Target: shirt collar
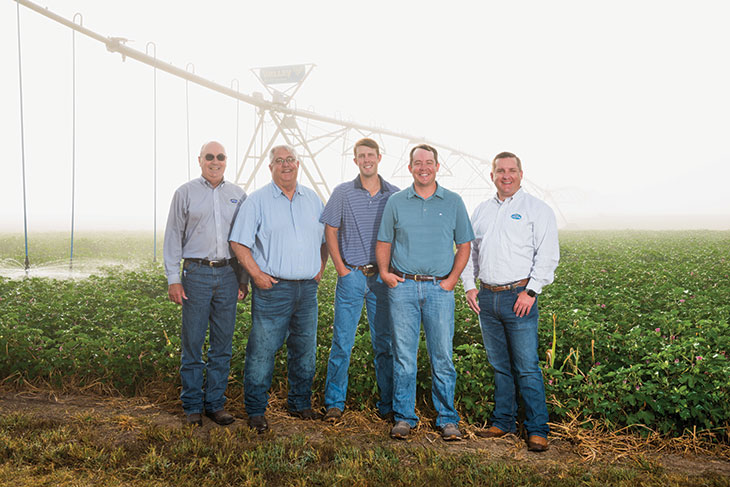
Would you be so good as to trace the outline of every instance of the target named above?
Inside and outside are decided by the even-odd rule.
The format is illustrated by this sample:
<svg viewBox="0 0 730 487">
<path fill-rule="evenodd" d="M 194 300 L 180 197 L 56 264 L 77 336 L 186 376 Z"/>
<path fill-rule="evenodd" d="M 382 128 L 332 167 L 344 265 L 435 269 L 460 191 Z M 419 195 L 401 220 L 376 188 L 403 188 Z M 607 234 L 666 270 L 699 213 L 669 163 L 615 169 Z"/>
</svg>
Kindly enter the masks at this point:
<svg viewBox="0 0 730 487">
<path fill-rule="evenodd" d="M 286 196 L 281 188 L 272 180 L 270 184 L 270 186 L 273 197 Z M 298 181 L 295 189 L 295 193 L 302 195 L 303 194 L 300 187 Z"/>
<path fill-rule="evenodd" d="M 359 174 L 353 181 L 354 187 L 357 189 L 361 189 L 365 190 L 365 189 L 362 185 L 361 180 Z M 380 193 L 384 193 L 387 189 L 385 184 L 386 184 L 383 178 L 378 173 L 378 177 L 380 182 Z"/>
<path fill-rule="evenodd" d="M 520 187 L 512 196 L 507 198 L 503 201 L 499 199 L 498 193 L 495 193 L 494 198 L 494 199 L 497 203 L 501 205 L 502 203 L 509 202 L 513 200 L 518 201 L 524 197 L 525 192 L 524 192 L 522 187 Z"/>
<path fill-rule="evenodd" d="M 214 187 L 213 186 L 208 180 L 201 176 L 200 175 L 199 179 L 202 184 L 211 189 L 215 189 L 218 187 L 222 187 L 225 183 L 225 179 L 222 179 L 218 186 Z"/>
<path fill-rule="evenodd" d="M 406 193 L 407 198 L 417 197 L 423 199 L 422 197 L 415 192 L 414 184 L 411 184 L 407 189 L 407 195 Z M 444 188 L 440 186 L 437 181 L 437 186 L 436 190 L 432 196 L 435 196 L 441 199 L 445 198 L 444 197 Z"/>
</svg>

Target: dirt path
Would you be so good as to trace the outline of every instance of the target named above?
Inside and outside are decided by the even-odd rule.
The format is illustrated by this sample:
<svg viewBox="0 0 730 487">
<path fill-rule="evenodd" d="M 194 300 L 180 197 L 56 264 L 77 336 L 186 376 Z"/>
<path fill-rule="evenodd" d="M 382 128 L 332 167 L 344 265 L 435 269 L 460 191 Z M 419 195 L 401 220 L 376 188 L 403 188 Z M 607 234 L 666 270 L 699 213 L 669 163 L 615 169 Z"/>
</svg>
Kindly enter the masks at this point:
<svg viewBox="0 0 730 487">
<path fill-rule="evenodd" d="M 527 451 L 524 441 L 513 435 L 498 439 L 484 439 L 474 436 L 472 427 L 466 427 L 466 437 L 464 441 L 447 443 L 442 441 L 439 435 L 427 425 L 422 425 L 412 433 L 411 438 L 404 442 L 392 440 L 388 437 L 390 425 L 367 413 L 346 412 L 341 422 L 335 425 L 303 421 L 290 417 L 274 403 L 267 415 L 271 431 L 259 437 L 262 442 L 275 438 L 302 434 L 311 442 L 344 441 L 365 448 L 396 445 L 411 449 L 434 449 L 440 454 L 475 453 L 491 460 L 527 463 L 538 469 L 581 467 L 594 468 L 609 465 L 623 466 L 652 463 L 670 472 L 691 476 L 702 476 L 711 472 L 730 478 L 730 461 L 721 457 L 683 453 L 669 453 L 642 449 L 627 453 L 599 452 L 587 461 L 586 445 L 574 444 L 564 440 L 551 438 L 548 452 L 536 453 Z M 137 429 L 147 424 L 176 430 L 184 426 L 184 417 L 177 407 L 153 404 L 144 398 L 113 398 L 90 395 L 57 395 L 51 392 L 0 392 L 0 414 L 6 415 L 13 412 L 21 412 L 59 424 L 86 418 L 94 418 L 99 422 L 98 434 L 117 443 L 135 441 Z M 236 420 L 228 429 L 247 428 L 244 411 L 232 409 Z M 207 437 L 212 429 L 221 428 L 205 417 L 203 426 L 195 432 L 202 438 Z"/>
</svg>

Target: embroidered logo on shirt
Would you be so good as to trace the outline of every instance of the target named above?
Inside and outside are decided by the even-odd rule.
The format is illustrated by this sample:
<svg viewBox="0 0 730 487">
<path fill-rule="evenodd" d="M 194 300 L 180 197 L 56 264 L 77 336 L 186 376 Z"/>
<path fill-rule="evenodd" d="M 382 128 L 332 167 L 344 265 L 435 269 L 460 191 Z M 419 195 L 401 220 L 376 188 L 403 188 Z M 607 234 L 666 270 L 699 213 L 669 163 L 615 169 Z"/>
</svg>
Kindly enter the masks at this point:
<svg viewBox="0 0 730 487">
<path fill-rule="evenodd" d="M 236 203 L 239 201 L 236 199 L 231 199 L 230 202 L 235 204 Z"/>
<path fill-rule="evenodd" d="M 519 220 L 522 218 L 522 215 L 515 213 L 516 214 L 512 214 L 511 217 L 512 219 Z"/>
</svg>

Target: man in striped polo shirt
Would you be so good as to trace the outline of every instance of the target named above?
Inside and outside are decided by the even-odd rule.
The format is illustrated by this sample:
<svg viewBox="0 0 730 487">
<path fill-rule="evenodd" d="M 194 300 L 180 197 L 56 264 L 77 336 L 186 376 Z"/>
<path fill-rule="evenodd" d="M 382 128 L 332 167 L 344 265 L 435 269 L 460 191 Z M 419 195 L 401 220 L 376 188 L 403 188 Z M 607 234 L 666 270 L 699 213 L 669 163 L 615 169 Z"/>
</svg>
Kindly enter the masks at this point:
<svg viewBox="0 0 730 487">
<path fill-rule="evenodd" d="M 388 308 L 387 288 L 380 279 L 375 256 L 376 237 L 383 211 L 388 198 L 400 189 L 385 181 L 378 173 L 378 166 L 382 158 L 377 142 L 369 138 L 363 138 L 354 144 L 354 161 L 360 172 L 354 180 L 341 184 L 335 188 L 319 221 L 325 224 L 325 235 L 327 246 L 338 275 L 335 298 L 335 313 L 332 344 L 329 358 L 325 394 L 325 421 L 336 422 L 341 416 L 345 405 L 350 357 L 364 301 L 366 306 L 374 355 L 376 379 L 380 393 L 380 399 L 376 406 L 381 417 L 392 417 L 392 367 L 390 315 Z"/>
</svg>

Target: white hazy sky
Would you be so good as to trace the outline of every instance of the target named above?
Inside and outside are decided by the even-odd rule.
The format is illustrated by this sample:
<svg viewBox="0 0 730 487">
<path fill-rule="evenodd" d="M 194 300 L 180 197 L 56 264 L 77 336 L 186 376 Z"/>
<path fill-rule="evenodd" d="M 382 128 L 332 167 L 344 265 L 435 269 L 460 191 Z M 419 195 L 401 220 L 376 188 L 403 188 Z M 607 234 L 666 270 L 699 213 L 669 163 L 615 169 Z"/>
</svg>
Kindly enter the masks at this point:
<svg viewBox="0 0 730 487">
<path fill-rule="evenodd" d="M 730 4 L 726 0 L 708 1 L 453 1 L 278 1 L 274 2 L 133 0 L 118 2 L 83 0 L 46 0 L 39 4 L 68 19 L 81 12 L 84 26 L 103 35 L 130 38 L 129 46 L 144 51 L 148 40 L 156 43 L 157 57 L 182 68 L 193 62 L 196 74 L 228 86 L 235 77 L 243 94 L 264 90 L 249 70 L 254 67 L 309 63 L 317 65 L 296 98 L 296 106 L 328 115 L 414 134 L 488 158 L 505 149 L 522 157 L 526 178 L 552 193 L 570 228 L 730 228 L 730 65 L 728 61 Z M 76 230 L 153 227 L 153 175 L 152 68 L 106 51 L 103 44 L 76 33 L 77 90 L 76 115 Z M 71 189 L 71 30 L 22 6 L 20 10 L 28 213 L 29 230 L 70 227 Z M 0 0 L 0 139 L 6 151 L 0 200 L 0 231 L 22 232 L 23 224 L 16 2 Z M 158 71 L 157 224 L 162 229 L 173 190 L 187 179 L 185 82 Z M 233 157 L 236 143 L 236 103 L 232 99 L 189 84 L 190 144 L 193 158 L 204 140 L 219 139 Z M 336 154 L 320 160 L 331 182 L 353 176 L 349 161 Z M 241 156 L 253 132 L 254 108 L 241 103 L 238 136 Z M 383 165 L 397 165 L 401 150 L 392 150 Z M 199 173 L 195 159 L 190 162 L 194 176 Z M 232 156 L 227 177 L 234 178 Z"/>
</svg>

